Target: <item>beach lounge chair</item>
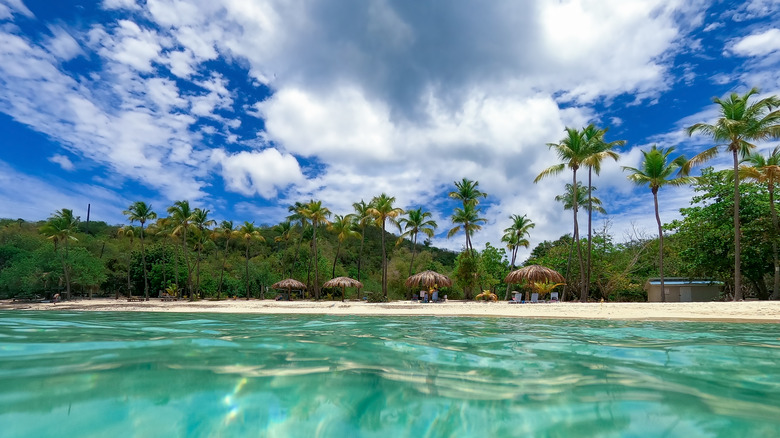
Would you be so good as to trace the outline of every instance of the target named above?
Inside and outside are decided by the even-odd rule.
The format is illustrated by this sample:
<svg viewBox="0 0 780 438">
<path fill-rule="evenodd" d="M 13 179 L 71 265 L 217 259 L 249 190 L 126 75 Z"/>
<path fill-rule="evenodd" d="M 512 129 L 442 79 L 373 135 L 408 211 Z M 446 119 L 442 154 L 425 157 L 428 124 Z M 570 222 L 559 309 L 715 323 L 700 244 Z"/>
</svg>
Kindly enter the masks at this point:
<svg viewBox="0 0 780 438">
<path fill-rule="evenodd" d="M 439 300 L 439 296 L 438 298 L 439 292 L 438 290 L 437 290 L 432 293 L 432 297 L 431 301 L 434 302 L 438 302 Z"/>
<path fill-rule="evenodd" d="M 551 295 L 550 302 L 559 302 L 559 293 L 557 292 L 551 292 Z"/>
<path fill-rule="evenodd" d="M 522 293 L 520 292 L 513 292 L 511 301 L 508 302 L 511 304 L 520 304 L 522 301 Z"/>
<path fill-rule="evenodd" d="M 531 303 L 538 303 L 538 298 L 539 294 L 537 293 L 532 293 L 531 296 Z"/>
</svg>

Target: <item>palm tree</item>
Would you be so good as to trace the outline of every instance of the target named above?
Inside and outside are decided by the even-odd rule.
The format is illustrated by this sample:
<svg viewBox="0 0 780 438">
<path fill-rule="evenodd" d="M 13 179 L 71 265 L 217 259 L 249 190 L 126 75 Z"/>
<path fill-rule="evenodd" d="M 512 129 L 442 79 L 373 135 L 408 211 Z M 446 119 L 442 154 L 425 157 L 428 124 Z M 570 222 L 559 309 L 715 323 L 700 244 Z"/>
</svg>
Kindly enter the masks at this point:
<svg viewBox="0 0 780 438">
<path fill-rule="evenodd" d="M 752 142 L 766 140 L 773 138 L 780 138 L 780 110 L 771 110 L 780 106 L 780 98 L 773 96 L 751 103 L 749 101 L 750 97 L 760 92 L 756 87 L 741 96 L 733 92 L 728 99 L 712 98 L 719 107 L 720 118 L 714 124 L 698 123 L 686 129 L 689 135 L 699 132 L 713 139 L 718 144 L 698 154 L 690 160 L 683 170 L 686 175 L 690 168 L 708 160 L 717 155 L 721 146 L 733 155 L 734 187 L 734 248 L 735 260 L 734 283 L 734 300 L 741 300 L 743 296 L 741 285 L 741 238 L 739 208 L 739 158 L 747 156 L 755 146 Z"/>
<path fill-rule="evenodd" d="M 525 215 L 521 216 L 514 214 L 509 217 L 512 221 L 512 225 L 504 230 L 504 234 L 502 237 L 502 242 L 505 242 L 511 254 L 511 269 L 514 271 L 517 253 L 520 247 L 528 248 L 530 244 L 529 240 L 524 237 L 530 234 L 530 229 L 534 228 L 535 224 L 529 219 Z M 508 283 L 504 300 L 508 300 L 510 295 L 510 286 Z"/>
<path fill-rule="evenodd" d="M 167 209 L 174 228 L 171 234 L 182 237 L 182 246 L 184 257 L 186 262 L 188 277 L 187 284 L 190 301 L 193 299 L 192 276 L 190 261 L 187 252 L 187 232 L 191 225 L 193 213 L 188 201 L 176 201 L 173 206 Z"/>
<path fill-rule="evenodd" d="M 137 220 L 140 224 L 140 239 L 142 255 L 142 259 L 144 282 L 144 296 L 146 301 L 149 301 L 149 287 L 147 269 L 145 258 L 144 233 L 144 228 L 146 222 L 157 218 L 157 214 L 153 211 L 151 206 L 142 201 L 137 201 L 129 206 L 127 210 L 123 211 L 123 214 L 127 216 L 131 224 Z"/>
<path fill-rule="evenodd" d="M 208 227 L 216 225 L 216 221 L 212 219 L 208 219 L 208 215 L 210 211 L 199 208 L 195 208 L 192 217 L 192 223 L 198 232 L 197 236 L 198 239 L 197 244 L 196 275 L 196 285 L 195 290 L 203 299 L 203 293 L 200 289 L 200 264 L 202 252 L 205 244 L 208 243 L 208 233 L 206 233 Z"/>
<path fill-rule="evenodd" d="M 653 193 L 655 213 L 659 235 L 659 271 L 662 302 L 665 301 L 665 290 L 663 268 L 663 237 L 662 224 L 660 219 L 657 194 L 660 187 L 667 186 L 678 186 L 691 183 L 694 179 L 686 176 L 680 176 L 679 170 L 685 165 L 686 160 L 682 155 L 670 161 L 668 156 L 674 151 L 674 147 L 663 149 L 653 145 L 649 151 L 641 151 L 644 158 L 640 169 L 623 166 L 624 171 L 629 171 L 628 179 L 639 185 L 648 185 Z M 678 172 L 678 177 L 669 178 L 674 172 Z"/>
<path fill-rule="evenodd" d="M 585 160 L 591 155 L 591 151 L 585 137 L 584 133 L 576 129 L 566 127 L 567 136 L 558 143 L 548 143 L 547 146 L 555 151 L 558 156 L 562 161 L 561 163 L 551 166 L 544 170 L 535 178 L 534 182 L 537 183 L 546 177 L 556 175 L 563 171 L 568 166 L 572 171 L 572 186 L 577 187 L 577 170 L 583 165 Z M 574 197 L 573 209 L 574 213 L 573 217 L 574 227 L 573 235 L 578 251 L 578 259 L 580 267 L 581 285 L 585 285 L 585 273 L 581 248 L 579 242 L 579 231 L 577 214 L 578 212 L 578 199 Z M 587 302 L 587 290 L 583 286 L 580 298 L 582 302 Z"/>
<path fill-rule="evenodd" d="M 246 293 L 246 299 L 249 300 L 251 292 L 250 289 L 249 271 L 250 247 L 253 240 L 265 241 L 260 232 L 260 228 L 254 225 L 254 222 L 245 221 L 243 225 L 239 229 L 237 233 L 245 242 L 245 256 L 246 260 L 245 269 Z M 260 296 L 264 299 L 264 294 Z"/>
<path fill-rule="evenodd" d="M 366 204 L 362 199 L 360 202 L 353 203 L 353 207 L 355 211 L 353 215 L 354 226 L 360 230 L 361 238 L 361 242 L 359 251 L 357 271 L 358 270 L 357 280 L 361 282 L 361 275 L 362 255 L 365 238 L 365 231 L 367 226 L 371 225 L 373 218 L 369 212 L 370 204 Z"/>
<path fill-rule="evenodd" d="M 225 239 L 225 244 L 222 264 L 219 283 L 217 291 L 217 299 L 219 299 L 221 294 L 223 284 L 224 274 L 228 254 L 229 244 L 232 238 L 238 233 L 234 225 L 233 221 L 223 220 L 218 228 L 214 229 L 215 237 L 221 237 Z"/>
<path fill-rule="evenodd" d="M 416 250 L 418 234 L 421 232 L 430 238 L 434 236 L 435 230 L 438 226 L 436 222 L 431 219 L 432 215 L 429 211 L 425 211 L 421 208 L 406 211 L 407 217 L 399 219 L 399 226 L 403 226 L 405 231 L 398 239 L 396 244 L 400 244 L 405 237 L 409 237 L 412 245 L 412 253 L 409 271 L 409 276 L 413 275 L 413 264 Z"/>
<path fill-rule="evenodd" d="M 776 146 L 767 158 L 757 152 L 748 156 L 745 161 L 751 165 L 748 166 L 744 165 L 740 167 L 739 173 L 741 178 L 754 180 L 760 183 L 766 183 L 768 188 L 770 208 L 772 219 L 772 232 L 770 236 L 772 240 L 774 267 L 773 299 L 780 299 L 780 260 L 778 260 L 777 236 L 778 230 L 778 216 L 775 208 L 774 195 L 774 190 L 775 186 L 780 180 L 780 146 Z"/>
<path fill-rule="evenodd" d="M 604 136 L 609 128 L 599 129 L 594 124 L 590 124 L 582 130 L 590 151 L 590 156 L 586 158 L 583 164 L 588 167 L 588 241 L 587 264 L 587 272 L 585 286 L 586 290 L 586 294 L 589 294 L 592 266 L 591 260 L 592 256 L 592 216 L 593 210 L 591 202 L 592 175 L 594 171 L 599 176 L 602 163 L 607 157 L 617 161 L 620 155 L 611 149 L 627 144 L 625 140 L 620 140 L 609 142 L 604 141 Z"/>
<path fill-rule="evenodd" d="M 328 226 L 328 230 L 337 235 L 338 242 L 336 256 L 335 254 L 331 278 L 335 278 L 335 268 L 340 252 L 340 248 L 344 240 L 353 237 L 358 237 L 359 233 L 353 229 L 353 214 L 348 214 L 344 216 L 338 215 L 334 215 L 334 219 Z"/>
<path fill-rule="evenodd" d="M 562 202 L 565 210 L 573 210 L 576 203 L 578 210 L 580 205 L 585 205 L 586 210 L 593 210 L 601 214 L 606 214 L 606 210 L 602 206 L 602 202 L 599 197 L 593 196 L 592 192 L 596 191 L 598 187 L 592 186 L 588 189 L 578 183 L 576 194 L 576 198 L 572 184 L 566 183 L 564 194 L 558 195 L 554 198 L 557 202 Z M 574 245 L 572 244 L 568 255 L 566 271 L 566 279 L 571 271 L 571 261 L 574 249 Z M 566 297 L 566 289 L 568 285 L 565 286 L 561 301 L 565 301 Z"/>
<path fill-rule="evenodd" d="M 322 201 L 317 201 L 312 200 L 302 209 L 301 214 L 312 223 L 313 230 L 313 253 L 315 272 L 315 299 L 319 299 L 320 295 L 320 291 L 318 263 L 318 256 L 316 234 L 317 229 L 320 224 L 329 224 L 328 217 L 330 217 L 331 213 L 329 209 L 322 206 Z"/>
<path fill-rule="evenodd" d="M 71 299 L 71 286 L 70 269 L 67 262 L 69 241 L 77 241 L 78 239 L 74 236 L 79 222 L 79 217 L 73 217 L 73 210 L 64 208 L 54 213 L 41 228 L 41 232 L 50 240 L 53 242 L 55 251 L 59 256 L 62 265 L 66 286 L 66 298 Z M 64 251 L 60 251 L 60 243 L 64 247 Z"/>
<path fill-rule="evenodd" d="M 400 233 L 401 230 L 396 218 L 403 213 L 403 209 L 394 207 L 395 198 L 382 193 L 381 195 L 373 198 L 371 202 L 370 207 L 367 211 L 372 215 L 375 220 L 375 224 L 382 229 L 381 237 L 382 251 L 382 288 L 384 300 L 388 301 L 387 282 L 387 261 L 385 240 L 386 228 L 386 224 L 388 221 L 392 224 L 398 227 Z"/>
<path fill-rule="evenodd" d="M 463 201 L 464 206 L 468 204 L 475 205 L 479 204 L 479 198 L 486 198 L 487 194 L 478 189 L 479 181 L 472 181 L 464 177 L 461 182 L 454 182 L 457 190 L 449 193 L 449 197 Z"/>
<path fill-rule="evenodd" d="M 456 207 L 454 213 L 451 217 L 451 221 L 455 226 L 449 230 L 447 238 L 450 238 L 462 230 L 466 236 L 466 243 L 465 250 L 469 255 L 473 255 L 473 249 L 471 241 L 471 236 L 482 228 L 482 223 L 486 223 L 487 219 L 479 217 L 481 209 L 477 208 L 471 204 L 467 204 L 462 208 Z"/>
</svg>

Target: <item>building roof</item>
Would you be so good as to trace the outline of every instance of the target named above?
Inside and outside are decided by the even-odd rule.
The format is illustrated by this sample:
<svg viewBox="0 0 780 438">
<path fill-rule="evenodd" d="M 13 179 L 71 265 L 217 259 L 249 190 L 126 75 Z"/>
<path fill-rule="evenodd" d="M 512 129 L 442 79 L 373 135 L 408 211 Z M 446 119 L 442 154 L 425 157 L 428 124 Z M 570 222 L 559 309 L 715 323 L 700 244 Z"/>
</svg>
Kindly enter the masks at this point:
<svg viewBox="0 0 780 438">
<path fill-rule="evenodd" d="M 710 286 L 715 285 L 719 286 L 724 284 L 723 282 L 710 279 L 694 279 L 678 277 L 670 277 L 664 279 L 664 285 L 679 285 L 702 286 Z M 645 288 L 651 285 L 660 285 L 660 278 L 649 278 L 645 284 Z"/>
</svg>

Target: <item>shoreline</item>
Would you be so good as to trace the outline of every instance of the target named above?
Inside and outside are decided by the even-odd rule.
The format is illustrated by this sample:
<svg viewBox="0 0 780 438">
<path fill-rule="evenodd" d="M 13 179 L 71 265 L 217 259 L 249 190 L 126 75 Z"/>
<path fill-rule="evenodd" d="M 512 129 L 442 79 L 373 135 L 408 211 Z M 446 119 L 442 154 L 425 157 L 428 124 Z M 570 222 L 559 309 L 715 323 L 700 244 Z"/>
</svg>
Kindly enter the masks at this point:
<svg viewBox="0 0 780 438">
<path fill-rule="evenodd" d="M 419 303 L 408 301 L 399 301 L 388 303 L 369 303 L 357 301 L 279 301 L 267 300 L 181 301 L 162 301 L 156 297 L 149 301 L 131 302 L 109 298 L 98 298 L 54 303 L 0 301 L 0 311 L 88 311 L 214 313 L 302 315 L 385 316 L 487 317 L 529 318 L 540 319 L 578 319 L 601 320 L 716 322 L 753 323 L 780 323 L 780 301 L 708 302 L 686 303 L 583 303 L 575 302 L 522 304 L 451 301 L 444 303 Z"/>
</svg>

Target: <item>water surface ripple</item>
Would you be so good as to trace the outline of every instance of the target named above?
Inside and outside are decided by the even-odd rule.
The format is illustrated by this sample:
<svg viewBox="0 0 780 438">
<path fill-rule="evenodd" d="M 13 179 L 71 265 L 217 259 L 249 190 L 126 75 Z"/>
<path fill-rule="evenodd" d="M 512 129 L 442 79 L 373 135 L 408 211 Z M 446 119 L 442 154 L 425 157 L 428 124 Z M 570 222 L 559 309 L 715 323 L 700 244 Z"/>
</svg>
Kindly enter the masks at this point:
<svg viewBox="0 0 780 438">
<path fill-rule="evenodd" d="M 330 437 L 548 436 L 552 437 L 709 436 L 777 437 L 780 430 L 780 326 L 776 324 L 743 324 L 408 317 L 271 316 L 238 314 L 74 313 L 0 311 L 0 433 L 3 437 L 210 436 Z"/>
</svg>

